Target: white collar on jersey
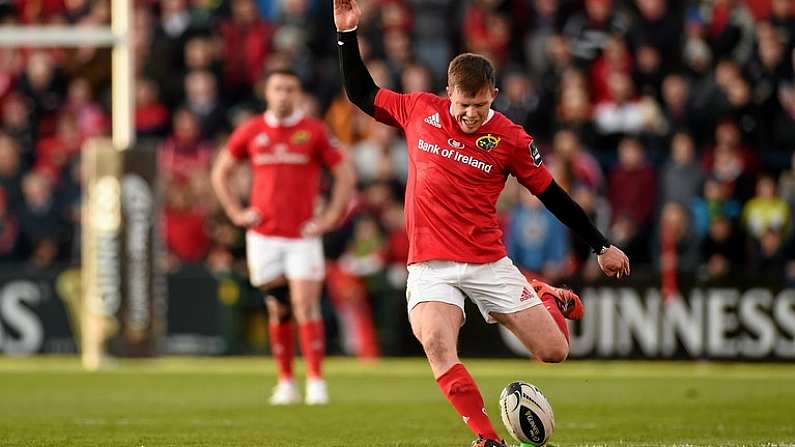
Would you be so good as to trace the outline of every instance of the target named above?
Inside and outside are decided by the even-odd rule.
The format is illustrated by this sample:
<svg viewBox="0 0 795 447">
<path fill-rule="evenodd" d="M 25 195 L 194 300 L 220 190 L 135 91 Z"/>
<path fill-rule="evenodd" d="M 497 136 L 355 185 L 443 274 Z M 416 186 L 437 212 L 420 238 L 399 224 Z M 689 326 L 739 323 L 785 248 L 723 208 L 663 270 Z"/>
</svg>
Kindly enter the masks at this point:
<svg viewBox="0 0 795 447">
<path fill-rule="evenodd" d="M 277 117 L 270 111 L 266 111 L 263 115 L 265 121 L 268 126 L 273 127 L 289 127 L 294 125 L 298 123 L 305 115 L 301 112 L 296 110 L 289 116 L 281 120 Z"/>
<path fill-rule="evenodd" d="M 494 111 L 493 109 L 489 109 L 487 117 L 481 125 L 481 126 L 486 124 L 487 123 L 492 119 L 494 115 Z M 452 105 L 451 103 L 449 110 L 450 115 L 453 116 L 452 109 Z"/>
</svg>

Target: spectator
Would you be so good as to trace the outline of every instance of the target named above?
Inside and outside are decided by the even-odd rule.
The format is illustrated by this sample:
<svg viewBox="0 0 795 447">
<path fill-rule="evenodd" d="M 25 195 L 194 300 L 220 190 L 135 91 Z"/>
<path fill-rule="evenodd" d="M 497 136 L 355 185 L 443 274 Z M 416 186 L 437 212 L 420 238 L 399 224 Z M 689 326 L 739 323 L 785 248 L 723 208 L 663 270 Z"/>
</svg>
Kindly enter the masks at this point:
<svg viewBox="0 0 795 447">
<path fill-rule="evenodd" d="M 781 146 L 782 148 L 795 147 L 795 48 L 791 53 L 791 61 L 792 65 L 791 69 L 792 77 L 788 80 L 779 84 L 778 99 L 782 112 L 773 119 L 775 123 L 775 143 Z"/>
<path fill-rule="evenodd" d="M 704 178 L 701 168 L 695 160 L 695 150 L 693 140 L 689 134 L 682 132 L 674 134 L 671 144 L 671 157 L 663 167 L 661 176 L 662 202 L 675 202 L 689 206 L 702 190 Z"/>
<path fill-rule="evenodd" d="M 269 53 L 273 27 L 258 15 L 255 3 L 251 0 L 232 0 L 232 17 L 221 23 L 218 29 L 223 45 L 224 65 L 224 89 L 230 96 L 233 101 L 241 100 L 247 95 L 261 76 L 265 61 Z"/>
<path fill-rule="evenodd" d="M 781 197 L 789 204 L 791 213 L 795 211 L 795 151 L 793 151 L 790 156 L 790 168 L 782 173 L 779 179 L 779 184 L 778 188 Z"/>
<path fill-rule="evenodd" d="M 0 133 L 0 188 L 3 192 L 3 205 L 6 210 L 12 213 L 16 213 L 20 208 L 22 204 L 22 195 L 20 187 L 23 174 L 23 168 L 21 160 L 19 146 L 12 138 L 7 135 Z"/>
<path fill-rule="evenodd" d="M 410 35 L 404 31 L 400 30 L 393 30 L 384 36 L 384 46 L 385 58 L 384 62 L 389 72 L 391 83 L 395 84 L 399 81 L 407 68 L 414 64 L 414 57 L 412 48 Z"/>
<path fill-rule="evenodd" d="M 748 234 L 761 243 L 763 238 L 769 239 L 762 244 L 772 244 L 772 237 L 766 234 L 771 232 L 778 236 L 780 245 L 782 239 L 788 234 L 790 223 L 790 211 L 786 202 L 776 195 L 776 185 L 772 177 L 764 175 L 758 179 L 756 189 L 756 196 L 747 202 L 743 209 L 742 220 Z"/>
<path fill-rule="evenodd" d="M 190 185 L 184 180 L 176 179 L 169 182 L 166 189 L 165 220 L 165 242 L 171 256 L 170 264 L 173 267 L 182 263 L 191 263 L 200 262 L 207 254 L 210 247 L 210 241 L 206 229 L 206 215 L 202 206 L 196 202 L 197 197 L 192 196 Z"/>
<path fill-rule="evenodd" d="M 597 161 L 589 151 L 583 147 L 577 135 L 572 131 L 563 129 L 556 133 L 553 142 L 553 149 L 556 163 L 558 163 L 561 170 L 570 172 L 570 176 L 573 184 L 583 186 L 593 191 L 602 191 L 604 187 L 604 177 L 600 166 Z M 565 186 L 561 179 L 557 179 L 559 183 Z"/>
<path fill-rule="evenodd" d="M 36 51 L 30 56 L 25 70 L 20 78 L 18 90 L 23 96 L 31 101 L 32 107 L 32 113 L 41 124 L 44 131 L 52 128 L 52 117 L 62 105 L 64 90 L 64 80 L 57 72 L 54 61 L 51 55 L 43 51 Z"/>
<path fill-rule="evenodd" d="M 582 141 L 595 141 L 595 132 L 593 123 L 591 119 L 592 108 L 586 91 L 582 88 L 568 88 L 561 91 L 560 101 L 558 106 L 556 119 L 558 128 L 566 128 L 575 132 Z"/>
<path fill-rule="evenodd" d="M 475 0 L 470 5 L 465 15 L 462 30 L 465 46 L 468 50 L 488 57 L 498 68 L 506 62 L 508 55 L 511 32 L 511 23 L 508 18 L 497 10 L 498 2 L 491 0 Z"/>
<path fill-rule="evenodd" d="M 753 247 L 751 268 L 756 278 L 764 278 L 773 281 L 779 281 L 785 277 L 785 269 L 788 263 L 792 261 L 792 253 L 787 253 L 789 250 L 781 234 L 775 230 L 769 229 L 763 233 L 759 239 L 753 241 Z"/>
<path fill-rule="evenodd" d="M 695 127 L 692 116 L 692 105 L 690 99 L 690 87 L 685 77 L 680 74 L 674 73 L 667 76 L 662 83 L 662 112 L 667 122 L 667 129 L 669 133 L 679 130 L 690 131 Z"/>
<path fill-rule="evenodd" d="M 418 61 L 428 66 L 436 79 L 445 79 L 447 72 L 447 63 L 452 55 L 452 48 L 451 41 L 457 30 L 453 30 L 449 25 L 451 17 L 455 16 L 456 9 L 460 3 L 455 0 L 407 0 L 413 11 L 414 24 L 413 28 L 414 46 Z"/>
<path fill-rule="evenodd" d="M 631 26 L 628 36 L 628 40 L 633 46 L 632 50 L 639 61 L 653 57 L 659 61 L 661 68 L 667 71 L 678 69 L 681 61 L 681 50 L 683 31 L 683 24 L 671 2 L 664 0 L 635 0 L 639 14 L 635 23 Z M 653 54 L 649 56 L 643 54 Z"/>
<path fill-rule="evenodd" d="M 68 113 L 64 113 L 59 117 L 56 132 L 53 136 L 41 139 L 37 147 L 37 153 L 35 169 L 45 172 L 56 180 L 60 178 L 62 170 L 80 153 L 84 139 L 81 134 L 77 124 L 76 116 Z"/>
<path fill-rule="evenodd" d="M 613 0 L 585 0 L 585 12 L 576 14 L 567 21 L 563 31 L 569 42 L 572 53 L 579 63 L 587 65 L 594 61 L 605 48 L 611 35 L 624 36 L 628 30 L 628 21 L 618 10 L 613 8 Z"/>
<path fill-rule="evenodd" d="M 38 172 L 33 172 L 26 175 L 23 180 L 22 187 L 24 198 L 24 204 L 19 214 L 20 238 L 23 248 L 23 254 L 34 265 L 38 267 L 47 267 L 52 265 L 58 258 L 60 247 L 63 242 L 66 227 L 61 218 L 62 214 L 54 199 L 53 192 L 53 183 L 48 177 Z"/>
<path fill-rule="evenodd" d="M 649 225 L 655 206 L 655 200 L 657 188 L 655 172 L 645 159 L 644 150 L 640 142 L 633 138 L 626 138 L 619 144 L 619 164 L 609 173 L 609 190 L 608 195 L 612 208 L 614 222 L 620 217 L 627 217 L 639 228 L 643 228 Z"/>
<path fill-rule="evenodd" d="M 705 235 L 709 230 L 714 220 L 720 217 L 724 217 L 728 219 L 733 223 L 739 220 L 742 209 L 741 203 L 729 195 L 730 187 L 724 183 L 714 178 L 708 178 L 704 184 L 704 188 L 703 197 L 698 197 L 694 199 L 691 205 L 692 213 L 694 217 L 695 228 L 699 235 Z"/>
<path fill-rule="evenodd" d="M 742 144 L 741 135 L 736 123 L 730 120 L 725 120 L 717 127 L 715 133 L 716 144 L 712 149 L 705 152 L 702 160 L 702 164 L 709 174 L 728 186 L 730 195 L 741 201 L 747 201 L 753 194 L 754 183 L 753 179 L 757 163 L 754 152 Z"/>
<path fill-rule="evenodd" d="M 528 129 L 532 130 L 539 127 L 531 124 L 538 123 L 542 112 L 539 108 L 540 98 L 536 93 L 530 80 L 523 73 L 516 71 L 510 71 L 503 76 L 501 94 L 497 96 L 494 105 L 495 108 L 503 113 L 514 122 L 522 124 Z"/>
<path fill-rule="evenodd" d="M 162 144 L 158 150 L 158 159 L 161 172 L 171 177 L 186 179 L 190 178 L 193 171 L 209 171 L 213 148 L 201 135 L 199 122 L 196 116 L 190 111 L 186 109 L 180 109 L 175 114 L 173 120 L 173 132 Z"/>
<path fill-rule="evenodd" d="M 223 67 L 217 54 L 219 45 L 217 41 L 207 36 L 198 35 L 189 39 L 186 44 L 184 55 L 185 59 L 184 64 L 187 72 L 204 71 L 211 73 L 215 81 L 216 86 L 221 86 L 223 81 Z"/>
<path fill-rule="evenodd" d="M 546 281 L 555 282 L 566 274 L 566 258 L 569 251 L 567 230 L 541 203 L 537 198 L 523 191 L 520 194 L 519 203 L 510 211 L 508 230 L 506 234 L 506 247 L 510 258 L 514 259 L 520 269 L 544 277 Z"/>
<path fill-rule="evenodd" d="M 609 99 L 597 105 L 594 112 L 594 121 L 598 132 L 607 137 L 618 137 L 626 135 L 638 136 L 645 131 L 652 131 L 659 133 L 663 130 L 660 125 L 662 118 L 654 102 L 649 100 L 642 101 L 634 96 L 634 88 L 631 77 L 627 74 L 619 71 L 614 71 L 608 75 L 607 80 Z M 608 138 L 602 146 L 611 146 L 615 138 Z"/>
<path fill-rule="evenodd" d="M 189 110 L 196 116 L 199 121 L 199 128 L 204 138 L 211 139 L 216 136 L 219 132 L 228 130 L 228 124 L 226 121 L 226 113 L 225 108 L 219 97 L 215 79 L 209 71 L 195 71 L 188 74 L 185 78 L 185 102 L 182 107 Z"/>
<path fill-rule="evenodd" d="M 779 85 L 786 81 L 790 73 L 790 63 L 785 59 L 786 51 L 785 45 L 770 25 L 765 23 L 759 25 L 757 35 L 759 36 L 757 50 L 746 70 L 754 92 L 753 97 L 754 106 L 759 116 L 758 142 L 767 147 L 782 147 L 783 138 L 776 134 L 777 120 L 768 117 L 777 117 L 785 114 L 778 97 Z"/>
<path fill-rule="evenodd" d="M 795 45 L 795 10 L 790 0 L 772 0 L 772 13 L 770 20 L 780 40 L 785 46 L 787 51 L 792 50 Z"/>
<path fill-rule="evenodd" d="M 717 215 L 711 222 L 702 249 L 702 259 L 705 264 L 706 273 L 710 279 L 719 279 L 742 270 L 740 267 L 746 259 L 745 244 L 739 229 L 732 222 L 729 218 L 723 215 Z"/>
<path fill-rule="evenodd" d="M 181 78 L 178 74 L 183 72 L 184 65 L 184 48 L 188 39 L 196 30 L 194 20 L 188 8 L 187 0 L 164 0 L 160 2 L 161 10 L 160 21 L 153 34 L 144 72 L 146 76 L 156 81 L 165 102 L 171 106 L 179 103 L 181 88 Z M 240 53 L 239 47 L 236 53 Z"/>
<path fill-rule="evenodd" d="M 690 215 L 687 208 L 681 204 L 674 202 L 668 202 L 662 207 L 659 232 L 659 256 L 654 257 L 659 260 L 659 267 L 662 279 L 663 296 L 668 297 L 679 293 L 678 277 L 683 274 L 688 275 L 694 274 L 699 264 L 700 244 L 692 225 Z"/>
<path fill-rule="evenodd" d="M 559 0 L 532 0 L 531 5 L 532 12 L 531 14 L 529 30 L 525 37 L 524 50 L 525 56 L 533 78 L 537 80 L 548 69 L 550 61 L 547 55 L 547 48 L 550 39 L 557 35 L 563 27 L 563 12 Z"/>
<path fill-rule="evenodd" d="M 168 131 L 169 125 L 169 111 L 159 98 L 158 86 L 151 79 L 144 78 L 136 80 L 135 107 L 135 121 L 136 133 L 138 137 L 164 137 Z"/>
<path fill-rule="evenodd" d="M 433 92 L 434 86 L 432 75 L 429 69 L 424 66 L 416 64 L 411 64 L 404 68 L 401 77 L 401 82 L 403 93 L 420 92 Z"/>
<path fill-rule="evenodd" d="M 746 63 L 752 54 L 754 37 L 753 29 L 754 25 L 753 19 L 744 4 L 735 0 L 722 0 L 706 1 L 702 0 L 700 9 L 695 13 L 699 15 L 702 28 L 702 34 L 710 46 L 713 53 L 730 55 L 737 63 L 742 64 Z"/>
<path fill-rule="evenodd" d="M 19 144 L 23 165 L 24 167 L 28 167 L 33 164 L 35 157 L 36 138 L 38 131 L 35 120 L 33 119 L 31 108 L 25 98 L 18 95 L 12 95 L 5 100 L 2 109 L 2 130 Z"/>
<path fill-rule="evenodd" d="M 62 113 L 70 114 L 75 117 L 78 130 L 82 139 L 94 137 L 103 135 L 107 135 L 110 127 L 110 120 L 99 104 L 93 101 L 93 96 L 89 82 L 84 78 L 75 78 L 69 84 L 67 99 L 64 105 Z"/>
<path fill-rule="evenodd" d="M 591 65 L 590 76 L 590 90 L 592 99 L 597 103 L 605 102 L 616 99 L 617 92 L 612 91 L 609 78 L 612 73 L 621 73 L 628 75 L 632 72 L 633 66 L 633 61 L 631 56 L 628 51 L 626 44 L 622 38 L 618 36 L 612 36 L 607 39 L 604 51 Z"/>
<path fill-rule="evenodd" d="M 5 192 L 1 187 L 0 190 L 0 263 L 14 262 L 19 260 L 17 250 L 18 242 L 19 226 L 15 214 L 9 210 Z"/>
</svg>

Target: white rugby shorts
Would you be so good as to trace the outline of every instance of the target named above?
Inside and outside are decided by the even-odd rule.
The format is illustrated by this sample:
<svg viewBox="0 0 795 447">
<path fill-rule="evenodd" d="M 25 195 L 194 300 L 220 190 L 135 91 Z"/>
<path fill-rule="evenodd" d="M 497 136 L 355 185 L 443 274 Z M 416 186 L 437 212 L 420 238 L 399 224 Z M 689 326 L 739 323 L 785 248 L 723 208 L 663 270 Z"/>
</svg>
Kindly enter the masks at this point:
<svg viewBox="0 0 795 447">
<path fill-rule="evenodd" d="M 465 298 L 469 297 L 478 307 L 485 320 L 489 323 L 497 323 L 489 313 L 514 313 L 542 303 L 525 277 L 507 256 L 495 262 L 483 264 L 473 264 L 450 261 L 429 261 L 412 264 L 408 266 L 409 275 L 407 281 L 407 304 L 409 313 L 418 304 L 424 302 L 443 302 L 459 307 L 466 318 L 465 307 Z"/>
<path fill-rule="evenodd" d="M 296 239 L 263 235 L 250 230 L 246 234 L 247 261 L 250 281 L 253 286 L 258 287 L 271 281 L 283 275 L 288 279 L 323 280 L 325 273 L 325 263 L 321 239 L 319 237 Z"/>
</svg>

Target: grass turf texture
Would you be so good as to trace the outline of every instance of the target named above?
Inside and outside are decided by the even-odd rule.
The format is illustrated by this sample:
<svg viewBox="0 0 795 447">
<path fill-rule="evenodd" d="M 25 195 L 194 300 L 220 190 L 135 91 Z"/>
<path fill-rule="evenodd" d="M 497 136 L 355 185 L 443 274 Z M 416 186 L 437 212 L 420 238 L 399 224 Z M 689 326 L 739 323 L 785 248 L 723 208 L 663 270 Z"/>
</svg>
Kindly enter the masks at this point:
<svg viewBox="0 0 795 447">
<path fill-rule="evenodd" d="M 326 366 L 333 403 L 325 407 L 271 407 L 265 404 L 274 380 L 272 363 L 261 359 L 239 358 L 171 358 L 148 361 L 122 361 L 115 368 L 95 373 L 81 372 L 77 358 L 0 358 L 0 446 L 236 446 L 315 446 L 468 446 L 473 438 L 438 390 L 423 359 L 383 360 L 374 364 L 362 364 L 350 359 L 331 359 Z M 754 446 L 795 445 L 795 365 L 700 363 L 585 362 L 573 360 L 560 365 L 545 365 L 519 360 L 466 360 L 466 364 L 478 381 L 498 432 L 505 433 L 498 415 L 497 398 L 502 387 L 517 378 L 539 385 L 552 403 L 558 427 L 550 444 L 561 446 Z"/>
</svg>

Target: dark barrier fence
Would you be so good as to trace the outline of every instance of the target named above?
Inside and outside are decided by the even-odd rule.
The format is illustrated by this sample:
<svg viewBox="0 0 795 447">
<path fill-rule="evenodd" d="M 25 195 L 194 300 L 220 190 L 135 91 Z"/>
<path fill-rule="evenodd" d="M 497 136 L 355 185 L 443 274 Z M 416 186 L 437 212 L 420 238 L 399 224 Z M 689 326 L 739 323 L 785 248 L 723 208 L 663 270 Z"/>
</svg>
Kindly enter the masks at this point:
<svg viewBox="0 0 795 447">
<path fill-rule="evenodd" d="M 708 284 L 693 282 L 683 288 L 681 297 L 665 300 L 654 281 L 637 280 L 630 284 L 609 283 L 579 287 L 586 307 L 586 319 L 571 327 L 572 339 L 571 358 L 702 359 L 793 361 L 795 357 L 795 289 L 785 288 L 773 281 Z M 248 286 L 245 278 L 232 274 L 214 275 L 202 266 L 187 266 L 167 275 L 168 301 L 167 335 L 163 350 L 170 354 L 255 354 L 268 352 L 265 312 L 260 293 Z M 76 268 L 38 271 L 7 267 L 0 270 L 0 352 L 19 355 L 43 353 L 74 353 L 78 349 L 71 330 L 78 321 L 80 292 L 80 272 Z M 402 291 L 383 287 L 373 287 L 371 308 L 382 355 L 422 355 L 420 347 L 412 338 L 408 325 Z M 486 325 L 472 305 L 467 311 L 469 320 L 462 330 L 460 348 L 463 356 L 500 357 L 526 355 L 527 351 L 507 332 L 494 325 Z M 342 334 L 348 329 L 328 301 L 323 302 L 329 338 L 329 351 L 333 354 L 345 353 Z"/>
</svg>

